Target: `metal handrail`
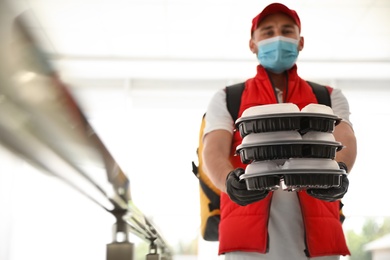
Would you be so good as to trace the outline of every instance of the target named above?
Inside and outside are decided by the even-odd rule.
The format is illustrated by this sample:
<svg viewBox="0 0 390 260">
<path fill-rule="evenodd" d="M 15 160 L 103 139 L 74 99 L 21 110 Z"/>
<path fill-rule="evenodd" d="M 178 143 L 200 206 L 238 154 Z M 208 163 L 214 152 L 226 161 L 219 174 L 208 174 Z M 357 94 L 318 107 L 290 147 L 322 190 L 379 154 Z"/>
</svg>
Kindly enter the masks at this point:
<svg viewBox="0 0 390 260">
<path fill-rule="evenodd" d="M 89 123 L 67 87 L 60 79 L 40 50 L 33 37 L 28 31 L 22 16 L 16 18 L 9 15 L 9 8 L 4 1 L 0 0 L 0 143 L 20 157 L 48 173 L 58 177 L 109 212 L 115 215 L 117 219 L 117 227 L 126 225 L 127 229 L 141 238 L 150 241 L 152 245 L 160 248 L 164 259 L 171 259 L 172 253 L 167 244 L 155 227 L 134 204 L 131 198 L 129 180 Z M 123 231 L 119 227 L 115 232 Z"/>
</svg>

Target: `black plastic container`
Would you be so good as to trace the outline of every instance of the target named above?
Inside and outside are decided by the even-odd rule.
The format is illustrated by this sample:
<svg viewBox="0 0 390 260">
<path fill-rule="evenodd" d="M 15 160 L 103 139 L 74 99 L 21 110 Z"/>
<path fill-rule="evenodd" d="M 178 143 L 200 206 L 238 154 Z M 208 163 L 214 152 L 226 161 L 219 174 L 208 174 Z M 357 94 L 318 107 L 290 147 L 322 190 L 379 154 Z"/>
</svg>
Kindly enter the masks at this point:
<svg viewBox="0 0 390 260">
<path fill-rule="evenodd" d="M 281 176 L 277 175 L 269 175 L 267 176 L 258 176 L 250 178 L 245 179 L 247 185 L 247 189 L 250 190 L 276 190 L 279 188 Z"/>
<path fill-rule="evenodd" d="M 300 127 L 299 131 L 303 134 L 312 131 L 326 132 L 330 133 L 334 131 L 336 125 L 340 124 L 341 119 L 336 116 L 331 115 L 309 114 L 302 113 L 302 117 L 300 119 Z"/>
<path fill-rule="evenodd" d="M 334 159 L 337 151 L 342 149 L 341 143 L 337 142 L 316 141 L 308 140 L 292 140 L 294 141 L 278 142 L 276 141 L 264 143 L 250 144 L 242 144 L 237 147 L 236 151 L 240 158 L 243 164 L 247 164 L 254 161 L 282 159 L 295 158 L 321 158 Z"/>
<path fill-rule="evenodd" d="M 342 178 L 345 173 L 343 170 L 329 170 L 307 169 L 300 170 L 281 170 L 277 171 L 263 172 L 256 174 L 245 174 L 240 176 L 241 180 L 245 180 L 248 190 L 275 190 L 279 188 L 281 179 L 284 183 L 284 189 L 291 191 L 313 188 L 318 189 L 326 189 L 334 187 L 340 187 Z"/>
<path fill-rule="evenodd" d="M 300 118 L 295 116 L 296 117 L 275 117 L 271 115 L 262 116 L 258 116 L 243 118 L 239 118 L 236 122 L 236 127 L 239 131 L 242 138 L 249 134 L 254 133 L 258 133 L 278 131 L 300 130 L 301 126 Z"/>
<path fill-rule="evenodd" d="M 300 113 L 295 113 L 273 114 L 254 116 L 242 117 L 236 120 L 235 125 L 239 132 L 242 138 L 252 133 L 258 133 L 278 131 L 283 131 L 296 130 L 303 134 L 309 131 L 333 132 L 336 125 L 340 123 L 341 119 L 335 115 L 315 113 L 306 113 L 302 112 Z"/>
<path fill-rule="evenodd" d="M 311 188 L 320 189 L 326 189 L 334 187 L 340 187 L 343 174 L 346 174 L 340 170 L 338 171 L 329 171 L 323 170 L 321 173 L 321 170 L 311 170 L 307 171 L 303 171 L 297 172 L 295 174 L 287 173 L 283 175 L 283 179 L 287 190 L 298 190 Z"/>
</svg>

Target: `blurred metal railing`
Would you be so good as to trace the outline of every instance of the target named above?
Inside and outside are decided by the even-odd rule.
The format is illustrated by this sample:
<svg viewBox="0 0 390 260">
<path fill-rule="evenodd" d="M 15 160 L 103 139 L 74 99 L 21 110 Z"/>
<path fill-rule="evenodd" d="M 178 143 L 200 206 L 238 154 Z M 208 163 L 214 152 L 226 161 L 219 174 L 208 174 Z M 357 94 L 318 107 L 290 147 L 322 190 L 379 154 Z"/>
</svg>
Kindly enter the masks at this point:
<svg viewBox="0 0 390 260">
<path fill-rule="evenodd" d="M 4 0 L 0 0 L 0 143 L 20 157 L 50 174 L 57 176 L 115 216 L 116 220 L 113 232 L 113 242 L 107 245 L 107 260 L 133 260 L 133 245 L 128 238 L 130 232 L 143 239 L 150 242 L 150 253 L 146 255 L 146 259 L 171 259 L 172 253 L 169 247 L 156 228 L 132 202 L 130 189 L 129 180 L 86 119 L 67 87 L 61 81 L 28 31 L 22 16 L 14 17 L 11 10 Z"/>
</svg>

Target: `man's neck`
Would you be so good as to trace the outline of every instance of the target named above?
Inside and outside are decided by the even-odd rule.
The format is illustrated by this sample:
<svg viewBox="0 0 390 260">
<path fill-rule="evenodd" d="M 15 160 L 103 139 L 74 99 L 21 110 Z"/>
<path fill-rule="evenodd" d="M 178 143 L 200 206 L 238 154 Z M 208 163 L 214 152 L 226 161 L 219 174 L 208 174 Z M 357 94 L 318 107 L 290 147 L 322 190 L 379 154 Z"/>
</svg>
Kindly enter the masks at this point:
<svg viewBox="0 0 390 260">
<path fill-rule="evenodd" d="M 268 71 L 268 74 L 272 83 L 274 87 L 279 89 L 282 91 L 284 91 L 286 89 L 287 83 L 287 73 L 283 72 L 283 73 L 278 74 Z"/>
</svg>

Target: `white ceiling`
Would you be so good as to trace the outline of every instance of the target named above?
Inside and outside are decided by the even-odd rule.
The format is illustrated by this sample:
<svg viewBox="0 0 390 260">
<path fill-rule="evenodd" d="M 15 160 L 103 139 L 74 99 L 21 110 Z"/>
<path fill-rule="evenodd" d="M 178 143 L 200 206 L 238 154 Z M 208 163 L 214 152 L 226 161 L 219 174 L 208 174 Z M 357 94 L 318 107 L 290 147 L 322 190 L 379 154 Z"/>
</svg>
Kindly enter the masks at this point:
<svg viewBox="0 0 390 260">
<path fill-rule="evenodd" d="M 174 77 L 178 69 L 199 70 L 207 65 L 204 74 L 210 70 L 210 64 L 219 67 L 231 64 L 250 67 L 251 75 L 256 59 L 247 48 L 252 18 L 271 1 L 249 0 L 244 1 L 222 0 L 59 0 L 12 0 L 11 2 L 17 12 L 24 12 L 28 25 L 38 38 L 43 48 L 55 57 L 56 64 L 65 72 L 70 71 L 86 75 L 92 74 L 135 77 L 162 76 Z M 377 69 L 389 71 L 390 55 L 390 0 L 299 0 L 281 1 L 298 12 L 302 22 L 302 34 L 305 38 L 305 47 L 298 60 L 303 64 L 362 62 Z M 233 68 L 227 67 L 225 71 L 237 71 L 237 67 Z M 194 62 L 200 66 L 185 66 Z M 162 74 L 153 74 L 162 69 Z M 185 72 L 190 76 L 201 76 Z M 382 72 L 380 77 L 389 73 Z M 244 75 L 236 72 L 237 76 Z"/>
</svg>

